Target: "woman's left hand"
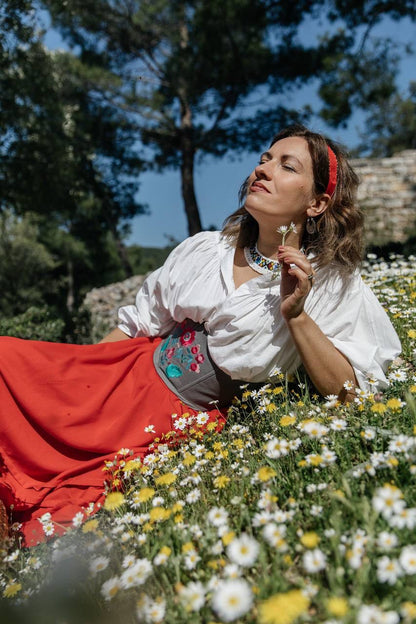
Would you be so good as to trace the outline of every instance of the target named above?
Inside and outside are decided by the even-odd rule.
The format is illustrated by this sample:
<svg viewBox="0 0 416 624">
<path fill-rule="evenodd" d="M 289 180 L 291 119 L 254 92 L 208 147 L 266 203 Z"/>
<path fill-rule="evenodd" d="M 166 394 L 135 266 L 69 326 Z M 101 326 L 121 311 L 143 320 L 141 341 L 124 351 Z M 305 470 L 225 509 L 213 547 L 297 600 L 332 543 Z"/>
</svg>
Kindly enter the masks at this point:
<svg viewBox="0 0 416 624">
<path fill-rule="evenodd" d="M 298 316 L 303 312 L 305 301 L 312 287 L 314 271 L 311 264 L 305 255 L 301 251 L 289 246 L 280 246 L 278 252 L 278 259 L 282 265 L 281 272 L 281 312 L 286 321 Z"/>
</svg>

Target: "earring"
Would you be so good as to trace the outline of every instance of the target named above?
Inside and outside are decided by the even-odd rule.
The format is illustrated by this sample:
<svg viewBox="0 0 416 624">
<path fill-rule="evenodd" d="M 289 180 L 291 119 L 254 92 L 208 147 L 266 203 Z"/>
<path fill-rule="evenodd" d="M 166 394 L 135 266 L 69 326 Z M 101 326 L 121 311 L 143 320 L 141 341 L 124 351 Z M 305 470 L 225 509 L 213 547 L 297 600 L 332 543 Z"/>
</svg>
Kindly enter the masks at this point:
<svg viewBox="0 0 416 624">
<path fill-rule="evenodd" d="M 311 217 L 308 217 L 306 223 L 306 230 L 309 235 L 312 235 L 316 233 L 317 229 L 316 221 Z"/>
</svg>

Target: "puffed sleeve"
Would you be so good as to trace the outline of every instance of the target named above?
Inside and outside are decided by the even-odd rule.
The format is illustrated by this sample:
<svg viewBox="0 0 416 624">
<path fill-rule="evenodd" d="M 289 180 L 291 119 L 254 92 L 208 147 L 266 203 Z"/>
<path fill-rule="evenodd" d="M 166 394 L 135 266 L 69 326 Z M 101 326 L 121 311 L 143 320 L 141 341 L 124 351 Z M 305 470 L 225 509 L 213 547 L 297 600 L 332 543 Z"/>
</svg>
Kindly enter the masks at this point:
<svg viewBox="0 0 416 624">
<path fill-rule="evenodd" d="M 207 313 L 204 306 L 198 306 L 198 302 L 203 299 L 210 301 L 219 282 L 218 263 L 216 250 L 219 232 L 201 232 L 180 243 L 170 254 L 163 265 L 147 277 L 137 295 L 134 305 L 127 305 L 119 309 L 119 328 L 131 337 L 146 336 L 164 336 L 178 323 L 189 317 L 200 323 Z M 211 275 L 210 288 L 207 288 L 207 278 L 209 282 L 210 270 L 214 277 L 214 281 Z"/>
<path fill-rule="evenodd" d="M 134 304 L 121 307 L 118 312 L 119 321 L 118 328 L 131 337 L 164 335 L 173 327 L 174 322 L 170 315 L 167 298 L 168 298 L 168 292 L 169 276 L 172 259 L 170 255 L 165 264 L 147 277 L 138 293 Z"/>
<path fill-rule="evenodd" d="M 371 389 L 368 382 L 369 377 L 377 380 L 379 390 L 389 385 L 385 374 L 390 363 L 401 352 L 401 345 L 398 337 L 386 313 L 370 288 L 364 283 L 359 275 L 355 274 L 346 285 L 341 279 L 333 281 L 329 280 L 321 291 L 319 305 L 313 306 L 307 311 L 313 319 L 338 350 L 348 359 L 353 368 L 360 387 L 365 390 Z"/>
</svg>

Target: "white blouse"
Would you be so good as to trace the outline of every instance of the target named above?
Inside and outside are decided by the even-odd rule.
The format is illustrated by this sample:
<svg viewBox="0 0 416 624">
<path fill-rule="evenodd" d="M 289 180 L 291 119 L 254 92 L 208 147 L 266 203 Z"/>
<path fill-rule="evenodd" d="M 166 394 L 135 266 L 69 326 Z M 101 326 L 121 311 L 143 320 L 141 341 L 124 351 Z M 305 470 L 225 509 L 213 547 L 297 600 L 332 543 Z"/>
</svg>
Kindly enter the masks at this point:
<svg viewBox="0 0 416 624">
<path fill-rule="evenodd" d="M 302 363 L 286 324 L 280 313 L 280 276 L 273 279 L 267 275 L 260 275 L 235 288 L 233 277 L 233 262 L 235 250 L 219 232 L 202 232 L 187 239 L 173 250 L 162 267 L 150 274 L 137 294 L 136 303 L 119 309 L 120 329 L 131 337 L 146 336 L 165 336 L 178 323 L 188 318 L 204 325 L 207 331 L 209 352 L 216 364 L 234 379 L 257 382 L 267 380 L 276 367 L 287 373 L 295 371 Z M 313 286 L 305 304 L 305 310 L 339 351 L 344 354 L 353 367 L 361 388 L 368 389 L 367 377 L 370 376 L 380 381 L 379 388 L 387 385 L 385 372 L 390 362 L 400 353 L 401 345 L 387 315 L 371 290 L 362 280 L 357 270 L 350 278 L 342 278 L 336 270 L 327 267 L 317 272 Z"/>
</svg>

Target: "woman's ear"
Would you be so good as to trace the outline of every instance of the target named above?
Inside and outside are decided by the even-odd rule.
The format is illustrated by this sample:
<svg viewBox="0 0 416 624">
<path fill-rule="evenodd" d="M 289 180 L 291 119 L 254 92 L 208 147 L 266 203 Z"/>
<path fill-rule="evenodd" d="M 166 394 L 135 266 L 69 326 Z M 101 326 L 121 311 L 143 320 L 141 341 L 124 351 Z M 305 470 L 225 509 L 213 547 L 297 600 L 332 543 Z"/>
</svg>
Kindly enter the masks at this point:
<svg viewBox="0 0 416 624">
<path fill-rule="evenodd" d="M 310 202 L 307 212 L 308 217 L 314 217 L 323 214 L 327 208 L 331 197 L 327 194 L 323 194 L 316 197 Z"/>
</svg>

